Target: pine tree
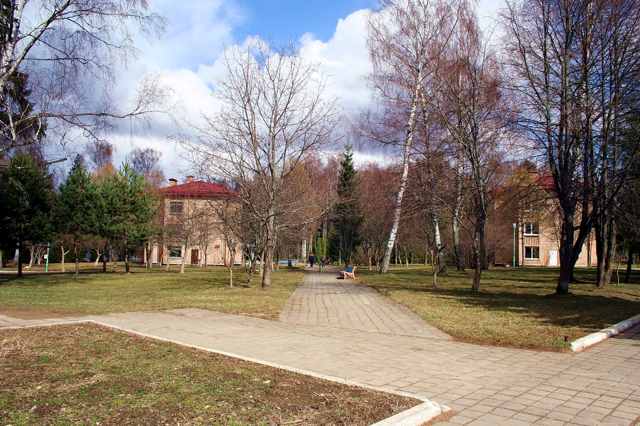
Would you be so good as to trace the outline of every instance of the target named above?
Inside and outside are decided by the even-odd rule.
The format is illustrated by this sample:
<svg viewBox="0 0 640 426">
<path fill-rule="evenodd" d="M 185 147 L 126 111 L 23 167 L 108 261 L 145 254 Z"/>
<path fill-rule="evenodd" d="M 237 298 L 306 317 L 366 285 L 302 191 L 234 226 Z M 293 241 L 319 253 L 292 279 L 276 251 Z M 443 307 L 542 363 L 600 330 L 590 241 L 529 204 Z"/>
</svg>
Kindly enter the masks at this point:
<svg viewBox="0 0 640 426">
<path fill-rule="evenodd" d="M 2 201 L 0 205 L 0 237 L 3 246 L 13 250 L 18 249 L 20 254 L 26 243 L 34 244 L 46 241 L 51 238 L 52 228 L 52 220 L 51 216 L 53 192 L 53 180 L 46 167 L 38 164 L 34 157 L 25 152 L 19 151 L 10 159 L 8 168 L 2 170 L 0 177 L 0 194 Z M 18 276 L 22 278 L 22 257 L 18 255 Z"/>
<path fill-rule="evenodd" d="M 346 267 L 350 265 L 352 253 L 361 242 L 360 230 L 363 222 L 363 218 L 361 206 L 361 194 L 358 186 L 359 180 L 357 176 L 357 170 L 354 168 L 352 147 L 347 145 L 343 160 L 340 162 L 341 168 L 339 174 L 337 186 L 337 201 L 334 207 L 332 219 L 333 226 L 340 239 L 340 246 L 345 254 L 345 261 Z"/>
<path fill-rule="evenodd" d="M 137 245 L 144 244 L 156 231 L 151 224 L 151 220 L 156 213 L 157 201 L 155 197 L 146 190 L 145 177 L 133 171 L 129 163 L 125 162 L 118 172 L 106 178 L 101 184 L 101 197 L 104 203 L 104 222 L 100 229 L 101 236 L 121 243 L 124 249 L 126 273 L 130 272 L 128 260 L 131 248 Z"/>
<path fill-rule="evenodd" d="M 60 193 L 56 200 L 54 214 L 55 221 L 58 232 L 68 235 L 72 241 L 75 264 L 75 276 L 79 275 L 79 266 L 78 245 L 89 236 L 97 232 L 99 203 L 96 183 L 91 182 L 91 177 L 83 166 L 81 157 L 77 156 L 73 166 L 64 184 L 60 185 L 59 189 Z"/>
</svg>

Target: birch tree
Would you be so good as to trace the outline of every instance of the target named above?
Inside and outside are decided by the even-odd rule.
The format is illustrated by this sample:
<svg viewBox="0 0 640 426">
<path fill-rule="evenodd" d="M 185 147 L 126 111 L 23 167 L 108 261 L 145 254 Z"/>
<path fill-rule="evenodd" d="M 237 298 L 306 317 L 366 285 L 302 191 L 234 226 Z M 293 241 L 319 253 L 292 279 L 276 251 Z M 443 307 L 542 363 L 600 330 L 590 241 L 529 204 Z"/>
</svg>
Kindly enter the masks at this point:
<svg viewBox="0 0 640 426">
<path fill-rule="evenodd" d="M 402 153 L 402 172 L 397 189 L 393 222 L 387 242 L 381 266 L 380 273 L 387 273 L 391 254 L 396 240 L 402 211 L 402 204 L 409 174 L 409 166 L 421 111 L 421 98 L 430 96 L 427 83 L 432 77 L 433 63 L 437 61 L 453 30 L 460 8 L 465 3 L 457 1 L 447 2 L 435 0 L 382 0 L 380 4 L 381 10 L 371 15 L 368 24 L 368 37 L 367 44 L 373 67 L 373 73 L 366 79 L 374 93 L 375 102 L 381 106 L 381 111 L 368 114 L 360 130 L 373 140 L 397 147 Z"/>
<path fill-rule="evenodd" d="M 145 0 L 120 1 L 116 0 L 5 0 L 0 5 L 0 107 L 3 117 L 0 121 L 0 154 L 12 149 L 33 144 L 45 135 L 65 143 L 74 138 L 88 136 L 96 141 L 113 128 L 114 119 L 128 117 L 143 117 L 145 113 L 162 107 L 169 93 L 160 87 L 158 76 L 143 77 L 135 89 L 127 111 L 121 110 L 112 102 L 111 93 L 121 69 L 136 56 L 135 33 L 154 38 L 164 32 L 164 18 L 149 10 L 149 3 Z M 16 93 L 27 95 L 28 103 L 21 102 L 25 97 Z"/>
</svg>

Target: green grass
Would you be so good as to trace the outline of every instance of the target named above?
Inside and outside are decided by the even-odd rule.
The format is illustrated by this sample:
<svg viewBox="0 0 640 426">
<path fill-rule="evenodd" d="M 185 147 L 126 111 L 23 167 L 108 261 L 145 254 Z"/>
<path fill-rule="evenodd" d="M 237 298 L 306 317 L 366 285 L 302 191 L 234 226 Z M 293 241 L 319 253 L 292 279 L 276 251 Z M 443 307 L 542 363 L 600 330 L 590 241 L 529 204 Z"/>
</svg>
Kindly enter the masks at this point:
<svg viewBox="0 0 640 426">
<path fill-rule="evenodd" d="M 27 275 L 23 278 L 7 275 L 0 275 L 0 308 L 48 311 L 54 313 L 81 314 L 95 314 L 187 308 L 202 308 L 221 312 L 254 316 L 276 320 L 291 293 L 302 279 L 302 269 L 286 268 L 272 272 L 272 286 L 264 291 L 260 286 L 260 278 L 256 273 L 252 286 L 247 286 L 246 268 L 234 268 L 234 287 L 230 289 L 228 281 L 229 277 L 225 267 L 213 272 L 203 272 L 198 268 L 190 268 L 186 274 L 166 273 L 163 269 L 155 268 L 156 273 L 133 273 L 129 275 L 109 273 L 82 274 L 77 277 L 70 275 Z"/>
<path fill-rule="evenodd" d="M 152 339 L 143 338 L 92 324 L 77 324 L 16 330 L 0 330 L 0 424 L 22 425 L 214 425 L 333 424 L 368 425 L 418 404 L 418 400 L 340 384 Z"/>
<path fill-rule="evenodd" d="M 612 285 L 603 289 L 595 288 L 595 268 L 577 268 L 575 274 L 578 283 L 570 284 L 570 295 L 561 297 L 551 296 L 555 291 L 559 268 L 496 268 L 483 272 L 479 295 L 470 296 L 473 271 L 459 272 L 451 270 L 448 276 L 438 276 L 438 288 L 433 287 L 430 267 L 412 266 L 391 268 L 388 275 L 380 275 L 361 267 L 357 271 L 357 279 L 399 303 L 406 306 L 425 320 L 460 341 L 471 343 L 548 350 L 566 350 L 570 345 L 564 341 L 566 335 L 569 342 L 636 315 L 640 314 L 640 284 L 625 284 L 615 285 L 616 278 L 615 273 Z M 631 282 L 640 282 L 640 271 L 635 270 Z"/>
</svg>

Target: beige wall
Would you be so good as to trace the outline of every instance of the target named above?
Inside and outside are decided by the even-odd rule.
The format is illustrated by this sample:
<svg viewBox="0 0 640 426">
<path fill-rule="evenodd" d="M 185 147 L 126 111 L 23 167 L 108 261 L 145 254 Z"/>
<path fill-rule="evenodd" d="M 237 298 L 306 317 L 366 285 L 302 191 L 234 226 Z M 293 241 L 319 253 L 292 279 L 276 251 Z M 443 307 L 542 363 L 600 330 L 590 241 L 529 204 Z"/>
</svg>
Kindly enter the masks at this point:
<svg viewBox="0 0 640 426">
<path fill-rule="evenodd" d="M 150 256 L 154 263 L 171 264 L 180 265 L 185 257 L 185 264 L 202 264 L 206 261 L 206 265 L 223 265 L 231 261 L 231 255 L 223 236 L 220 221 L 216 219 L 215 209 L 211 208 L 211 203 L 217 203 L 218 207 L 220 203 L 213 199 L 182 197 L 180 198 L 164 198 L 159 206 L 158 225 L 164 228 L 174 229 L 174 235 L 183 235 L 183 237 L 164 237 L 152 245 Z M 237 243 L 233 264 L 242 264 L 242 247 Z M 179 247 L 182 257 L 171 256 L 168 247 Z M 175 205 L 172 212 L 172 203 L 182 203 L 182 213 Z M 184 244 L 186 240 L 188 247 Z"/>
<path fill-rule="evenodd" d="M 513 232 L 512 223 L 516 222 L 516 245 L 515 264 L 521 266 L 560 266 L 560 216 L 553 204 L 553 199 L 539 204 L 535 211 L 520 212 L 518 218 L 506 219 L 499 225 L 504 228 L 502 234 L 505 238 L 501 248 L 498 252 L 495 262 L 499 264 L 509 265 L 513 264 Z M 592 231 L 591 235 L 586 240 L 576 265 L 580 267 L 596 265 L 595 238 Z M 537 258 L 528 258 L 525 256 L 535 250 L 527 250 L 526 247 L 537 248 Z M 536 225 L 533 230 L 526 224 L 532 224 Z"/>
</svg>

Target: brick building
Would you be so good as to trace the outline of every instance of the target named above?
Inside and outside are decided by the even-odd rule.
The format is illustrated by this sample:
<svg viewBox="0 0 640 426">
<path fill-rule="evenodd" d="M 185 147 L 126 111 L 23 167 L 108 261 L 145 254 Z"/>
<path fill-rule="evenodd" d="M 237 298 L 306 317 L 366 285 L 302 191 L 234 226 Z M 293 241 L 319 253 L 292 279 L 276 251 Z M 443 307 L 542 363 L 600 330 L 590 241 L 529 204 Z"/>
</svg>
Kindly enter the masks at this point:
<svg viewBox="0 0 640 426">
<path fill-rule="evenodd" d="M 515 262 L 515 266 L 559 266 L 560 258 L 559 254 L 561 229 L 561 214 L 553 193 L 553 181 L 551 177 L 538 175 L 536 171 L 531 171 L 527 179 L 520 183 L 517 188 L 509 188 L 501 192 L 497 206 L 503 210 L 493 221 L 493 227 L 499 229 L 500 243 L 495 256 L 495 265 L 511 265 Z M 595 239 L 593 230 L 585 241 L 576 266 L 582 267 L 596 265 Z"/>
<path fill-rule="evenodd" d="M 153 263 L 179 265 L 183 263 L 193 265 L 224 265 L 229 263 L 240 264 L 242 260 L 242 248 L 237 246 L 233 260 L 224 234 L 231 231 L 223 228 L 219 215 L 225 206 L 233 203 L 234 193 L 220 184 L 194 180 L 193 176 L 188 176 L 185 184 L 178 184 L 176 179 L 169 179 L 169 186 L 157 190 L 157 195 L 161 198 L 157 218 L 158 226 L 166 230 L 151 246 L 150 256 Z"/>
</svg>

